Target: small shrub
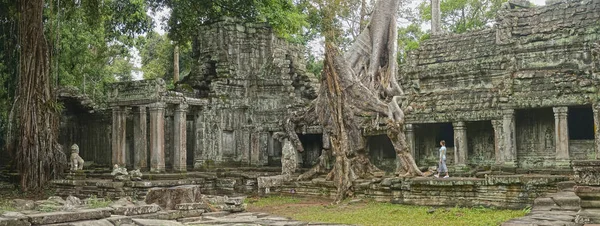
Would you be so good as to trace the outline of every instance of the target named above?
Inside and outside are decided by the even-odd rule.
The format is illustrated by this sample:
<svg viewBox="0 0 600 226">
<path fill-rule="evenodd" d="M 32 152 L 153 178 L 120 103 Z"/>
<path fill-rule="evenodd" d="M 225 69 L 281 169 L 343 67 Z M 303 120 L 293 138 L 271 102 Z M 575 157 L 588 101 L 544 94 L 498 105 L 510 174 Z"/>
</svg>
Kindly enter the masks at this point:
<svg viewBox="0 0 600 226">
<path fill-rule="evenodd" d="M 108 200 L 106 200 L 103 198 L 98 198 L 94 195 L 91 196 L 91 197 L 86 200 L 86 206 L 90 208 L 102 208 L 110 206 L 111 203 L 112 205 L 112 201 Z"/>
</svg>

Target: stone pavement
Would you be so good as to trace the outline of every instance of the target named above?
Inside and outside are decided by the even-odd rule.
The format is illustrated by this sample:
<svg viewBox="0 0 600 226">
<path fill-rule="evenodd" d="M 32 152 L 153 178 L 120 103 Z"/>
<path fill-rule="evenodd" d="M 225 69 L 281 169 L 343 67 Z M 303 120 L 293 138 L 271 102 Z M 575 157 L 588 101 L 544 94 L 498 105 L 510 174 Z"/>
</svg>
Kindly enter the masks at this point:
<svg viewBox="0 0 600 226">
<path fill-rule="evenodd" d="M 502 224 L 502 226 L 535 226 L 539 225 L 556 226 L 570 226 L 583 225 L 574 222 L 577 214 L 580 209 L 580 199 L 574 192 L 573 188 L 576 184 L 571 181 L 557 183 L 559 192 L 551 194 L 546 197 L 540 197 L 534 200 L 534 204 L 530 213 L 523 217 L 510 220 Z"/>
</svg>

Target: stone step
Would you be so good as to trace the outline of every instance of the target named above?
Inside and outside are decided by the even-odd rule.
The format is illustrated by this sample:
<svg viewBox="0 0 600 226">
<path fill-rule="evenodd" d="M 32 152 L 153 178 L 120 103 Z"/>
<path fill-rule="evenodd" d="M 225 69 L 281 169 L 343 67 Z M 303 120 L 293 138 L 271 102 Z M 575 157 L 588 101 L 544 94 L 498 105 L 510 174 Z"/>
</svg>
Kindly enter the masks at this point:
<svg viewBox="0 0 600 226">
<path fill-rule="evenodd" d="M 573 190 L 575 190 L 575 194 L 581 198 L 583 200 L 600 200 L 600 187 L 588 186 L 578 186 Z"/>
<path fill-rule="evenodd" d="M 558 192 L 551 197 L 555 203 L 560 207 L 556 209 L 554 207 L 553 210 L 571 210 L 576 211 L 580 209 L 580 198 L 573 192 Z"/>
<path fill-rule="evenodd" d="M 573 181 L 562 181 L 557 183 L 557 190 L 560 191 L 569 191 L 573 192 L 576 185 L 577 184 Z"/>
<path fill-rule="evenodd" d="M 70 212 L 60 212 L 42 213 L 38 214 L 28 215 L 30 222 L 34 225 L 51 224 L 80 221 L 100 219 L 110 217 L 112 208 L 100 208 L 98 209 L 91 209 L 81 210 Z"/>
</svg>

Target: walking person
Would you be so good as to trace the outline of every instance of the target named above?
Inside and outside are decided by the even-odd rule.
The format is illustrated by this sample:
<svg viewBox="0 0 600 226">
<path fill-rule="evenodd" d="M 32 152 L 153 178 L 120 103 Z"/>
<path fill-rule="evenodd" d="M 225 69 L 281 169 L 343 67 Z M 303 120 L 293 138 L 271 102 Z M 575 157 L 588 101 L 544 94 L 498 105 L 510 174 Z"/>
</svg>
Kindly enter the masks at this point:
<svg viewBox="0 0 600 226">
<path fill-rule="evenodd" d="M 440 143 L 441 146 L 439 150 L 439 161 L 437 173 L 438 174 L 434 175 L 437 179 L 438 177 L 439 179 L 440 173 L 445 173 L 445 176 L 442 178 L 449 178 L 448 171 L 446 164 L 446 151 L 445 140 L 441 140 Z"/>
</svg>

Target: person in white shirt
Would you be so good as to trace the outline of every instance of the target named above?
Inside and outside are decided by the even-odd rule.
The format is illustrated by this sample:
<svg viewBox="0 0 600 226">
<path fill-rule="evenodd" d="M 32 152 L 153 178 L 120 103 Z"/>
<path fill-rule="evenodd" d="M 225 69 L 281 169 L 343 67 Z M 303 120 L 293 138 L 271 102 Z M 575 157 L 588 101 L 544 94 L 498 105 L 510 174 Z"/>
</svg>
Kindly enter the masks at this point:
<svg viewBox="0 0 600 226">
<path fill-rule="evenodd" d="M 441 147 L 439 150 L 439 163 L 437 173 L 438 171 L 437 175 L 433 175 L 437 178 L 439 178 L 440 173 L 445 173 L 445 176 L 442 178 L 449 178 L 448 170 L 445 162 L 446 160 L 446 153 L 445 140 L 441 140 L 440 143 Z"/>
</svg>

